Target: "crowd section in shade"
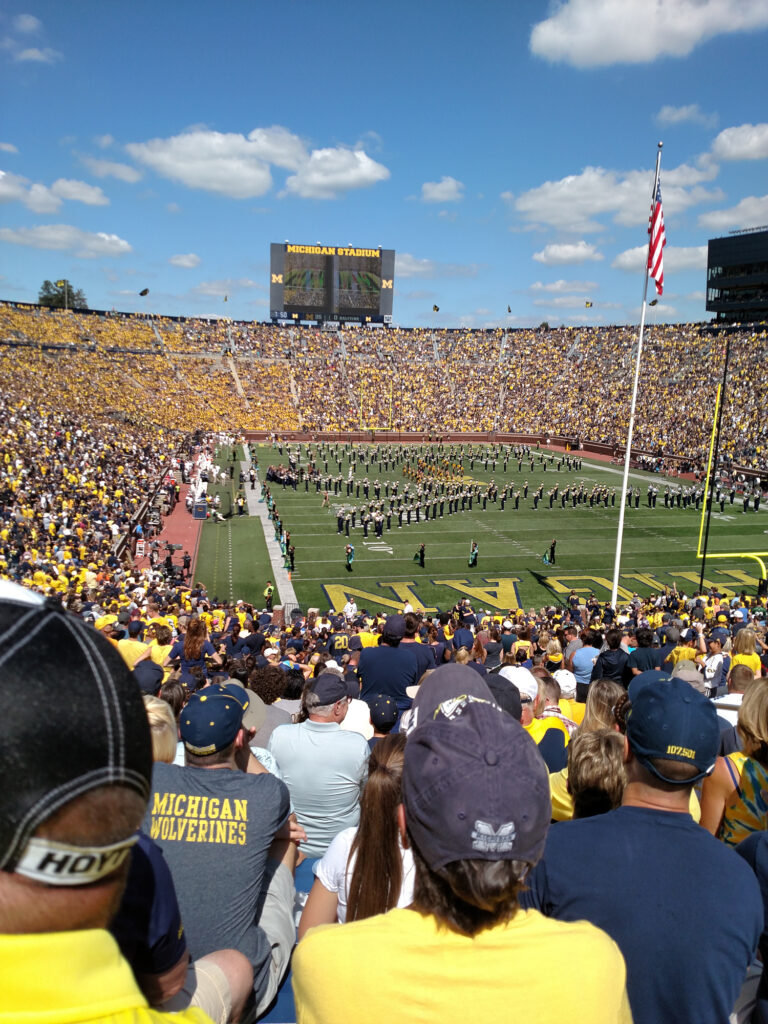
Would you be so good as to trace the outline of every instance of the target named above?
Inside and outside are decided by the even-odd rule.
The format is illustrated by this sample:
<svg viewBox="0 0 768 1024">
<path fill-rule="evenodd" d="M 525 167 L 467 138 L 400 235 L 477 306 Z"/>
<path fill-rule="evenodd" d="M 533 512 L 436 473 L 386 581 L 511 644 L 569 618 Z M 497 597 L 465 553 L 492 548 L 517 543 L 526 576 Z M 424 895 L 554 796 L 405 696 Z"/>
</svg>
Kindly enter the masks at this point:
<svg viewBox="0 0 768 1024">
<path fill-rule="evenodd" d="M 7 358 L 6 389 L 23 393 L 30 379 L 46 380 L 49 398 L 94 399 L 93 416 L 98 408 L 171 431 L 249 429 L 274 432 L 384 430 L 448 433 L 491 431 L 554 435 L 623 448 L 628 427 L 637 331 L 634 326 L 496 330 L 368 329 L 353 326 L 337 332 L 222 320 L 155 318 L 0 306 L 0 336 Z M 725 355 L 725 337 L 700 324 L 649 326 L 645 332 L 633 446 L 655 458 L 684 457 L 693 469 L 704 466 Z M 763 325 L 733 333 L 720 452 L 725 462 L 763 473 L 766 469 L 766 425 L 762 388 L 755 374 L 755 358 L 767 335 Z"/>
</svg>

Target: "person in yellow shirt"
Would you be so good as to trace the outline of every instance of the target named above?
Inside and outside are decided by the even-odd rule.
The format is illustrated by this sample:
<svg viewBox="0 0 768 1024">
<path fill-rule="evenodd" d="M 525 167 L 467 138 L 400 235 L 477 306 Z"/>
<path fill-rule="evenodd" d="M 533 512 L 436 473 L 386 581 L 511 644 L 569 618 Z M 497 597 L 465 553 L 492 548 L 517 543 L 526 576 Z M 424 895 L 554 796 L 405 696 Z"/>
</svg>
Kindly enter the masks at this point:
<svg viewBox="0 0 768 1024">
<path fill-rule="evenodd" d="M 446 665 L 433 672 L 422 684 L 414 705 L 417 723 L 406 743 L 398 826 L 403 842 L 412 849 L 415 871 L 413 906 L 345 924 L 311 928 L 299 943 L 293 958 L 293 980 L 298 1024 L 329 1024 L 344 1020 L 363 1020 L 370 1024 L 390 1024 L 393 1015 L 451 1024 L 473 1020 L 533 1020 L 545 1024 L 562 1021 L 564 1005 L 571 1024 L 629 1023 L 631 1019 L 625 986 L 625 965 L 617 946 L 603 931 L 584 922 L 569 923 L 547 920 L 537 911 L 522 911 L 518 896 L 528 872 L 542 854 L 550 818 L 547 773 L 535 745 L 518 723 L 494 703 L 490 691 L 469 666 Z M 544 962 L 557 963 L 557 971 L 540 971 Z M 355 963 L 354 984 L 349 983 L 349 963 Z M 382 986 L 382 967 L 388 982 Z"/>
<path fill-rule="evenodd" d="M 149 729 L 140 691 L 118 654 L 83 622 L 13 584 L 0 591 L 0 745 L 6 751 L 11 741 L 30 757 L 3 758 L 3 784 L 0 801 L 0 1022 L 66 1021 L 72 1024 L 212 1024 L 208 1015 L 198 1008 L 168 1014 L 151 1009 L 108 927 L 120 901 L 150 790 L 152 759 Z M 19 714 L 18 692 L 22 685 L 30 707 L 46 705 L 47 716 Z M 55 661 L 62 685 L 51 689 L 49 666 Z M 41 744 L 50 757 L 33 757 L 34 744 Z M 66 751 L 60 746 L 61 734 L 67 734 Z"/>
<path fill-rule="evenodd" d="M 150 647 L 142 640 L 143 624 L 137 620 L 133 620 L 128 623 L 128 636 L 117 641 L 118 650 L 125 661 L 129 669 L 133 669 L 139 661 L 149 658 L 151 654 Z"/>
<path fill-rule="evenodd" d="M 149 643 L 149 656 L 154 663 L 162 666 L 172 647 L 172 636 L 171 629 L 166 625 L 157 621 L 147 628 L 147 636 Z M 172 672 L 170 668 L 166 667 L 164 671 L 164 682 Z"/>
<path fill-rule="evenodd" d="M 732 645 L 731 669 L 740 664 L 747 665 L 753 672 L 756 678 L 761 675 L 761 663 L 760 658 L 756 651 L 756 632 L 750 627 L 744 627 L 737 632 Z"/>
</svg>

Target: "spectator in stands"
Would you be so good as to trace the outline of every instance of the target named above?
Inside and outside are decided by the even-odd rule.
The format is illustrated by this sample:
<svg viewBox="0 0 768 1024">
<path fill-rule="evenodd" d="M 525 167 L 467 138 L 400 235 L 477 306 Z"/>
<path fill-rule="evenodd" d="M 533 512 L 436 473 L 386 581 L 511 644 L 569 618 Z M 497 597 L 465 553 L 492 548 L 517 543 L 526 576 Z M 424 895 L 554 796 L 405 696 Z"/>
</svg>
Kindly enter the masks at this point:
<svg viewBox="0 0 768 1024">
<path fill-rule="evenodd" d="M 731 662 L 731 669 L 741 664 L 747 665 L 753 672 L 756 678 L 760 677 L 762 670 L 760 658 L 756 651 L 756 635 L 754 629 L 745 626 L 737 632 L 733 640 Z"/>
<path fill-rule="evenodd" d="M 727 1020 L 760 937 L 762 913 L 756 879 L 743 863 L 692 821 L 688 813 L 691 788 L 713 769 L 719 734 L 715 711 L 710 701 L 681 679 L 667 681 L 636 684 L 627 721 L 625 752 L 627 783 L 620 809 L 583 820 L 559 823 L 550 832 L 543 858 L 530 875 L 529 890 L 522 895 L 523 905 L 540 909 L 549 916 L 568 921 L 588 920 L 606 930 L 618 943 L 627 963 L 627 985 L 634 1024 L 676 1024 L 682 1017 L 705 1024 Z M 701 947 L 690 936 L 706 937 L 706 970 L 701 970 Z M 684 920 L 686 941 L 681 941 L 680 922 Z"/>
<path fill-rule="evenodd" d="M 627 664 L 629 657 L 626 651 L 621 648 L 622 632 L 616 628 L 607 631 L 605 638 L 607 649 L 602 650 L 598 656 L 592 669 L 591 678 L 592 682 L 599 679 L 608 678 L 620 683 L 625 686 L 628 684 L 627 671 Z"/>
<path fill-rule="evenodd" d="M 575 651 L 571 659 L 572 670 L 576 678 L 577 683 L 576 694 L 576 700 L 583 703 L 586 701 L 595 662 L 599 655 L 601 637 L 595 630 L 588 628 L 581 632 L 582 646 Z"/>
<path fill-rule="evenodd" d="M 406 633 L 406 621 L 403 615 L 391 615 L 386 619 L 378 648 L 365 648 L 361 653 L 358 670 L 361 683 L 360 699 L 367 700 L 371 695 L 382 694 L 393 696 L 401 712 L 410 708 L 411 700 L 407 693 L 407 687 L 415 685 L 420 677 L 418 660 L 413 651 L 414 646 L 400 645 Z"/>
<path fill-rule="evenodd" d="M 401 650 L 407 650 L 415 656 L 417 663 L 417 678 L 421 678 L 424 672 L 436 668 L 435 652 L 429 644 L 420 643 L 416 638 L 420 627 L 419 617 L 414 612 L 409 612 L 404 616 L 405 622 L 405 633 L 400 645 Z"/>
<path fill-rule="evenodd" d="M 239 950 L 253 968 L 253 1002 L 261 1014 L 273 999 L 289 962 L 294 939 L 293 910 L 294 890 L 293 875 L 297 854 L 295 843 L 305 836 L 289 817 L 289 796 L 285 785 L 274 776 L 250 765 L 252 731 L 243 727 L 243 717 L 248 705 L 247 693 L 240 687 L 211 685 L 193 694 L 180 716 L 180 733 L 185 745 L 186 768 L 156 762 L 152 781 L 153 795 L 144 822 L 145 831 L 160 842 L 172 872 L 189 946 L 197 957 L 223 948 Z"/>
<path fill-rule="evenodd" d="M 577 734 L 582 736 L 588 733 L 610 731 L 621 732 L 620 713 L 624 704 L 628 702 L 628 695 L 622 685 L 610 679 L 602 679 L 591 683 L 585 705 L 578 705 L 584 708 L 584 715 Z M 552 806 L 552 817 L 554 821 L 563 821 L 570 820 L 574 813 L 573 798 L 568 784 L 569 770 L 567 766 L 559 771 L 553 772 L 549 775 Z"/>
<path fill-rule="evenodd" d="M 206 669 L 206 659 L 210 659 L 216 666 L 221 666 L 222 659 L 208 638 L 207 630 L 204 621 L 200 618 L 191 619 L 183 639 L 178 640 L 173 646 L 164 660 L 165 667 L 178 659 L 181 670 L 181 682 L 186 685 L 193 686 L 197 685 L 199 678 L 192 670 L 196 669 L 204 676 Z"/>
<path fill-rule="evenodd" d="M 636 638 L 637 646 L 629 655 L 627 668 L 632 677 L 637 676 L 647 670 L 661 670 L 661 651 L 652 647 L 653 639 L 653 632 L 647 628 L 641 628 L 636 630 Z"/>
<path fill-rule="evenodd" d="M 566 1004 L 571 1022 L 628 1022 L 623 966 L 616 947 L 597 929 L 584 923 L 565 925 L 519 909 L 518 895 L 529 868 L 539 859 L 550 819 L 546 771 L 534 744 L 517 723 L 493 703 L 468 697 L 427 715 L 409 736 L 405 752 L 400 831 L 413 853 L 415 870 L 413 906 L 350 923 L 341 928 L 312 929 L 300 942 L 292 963 L 298 1019 L 311 1023 L 354 1019 L 379 1024 L 392 1020 L 393 1008 L 417 1005 L 424 1020 L 458 1021 L 533 1018 L 543 1021 L 560 1019 Z M 453 667 L 453 672 L 465 673 L 470 690 L 478 677 L 466 668 Z M 543 961 L 557 962 L 557 971 L 541 973 Z M 350 963 L 354 963 L 354 984 L 349 983 Z M 429 680 L 452 670 L 441 667 Z"/>
<path fill-rule="evenodd" d="M 247 678 L 247 687 L 262 700 L 265 706 L 265 721 L 253 738 L 252 744 L 264 748 L 268 747 L 269 740 L 275 729 L 281 725 L 291 724 L 292 718 L 290 713 L 281 707 L 281 699 L 285 692 L 287 681 L 287 674 L 280 666 L 268 665 L 253 668 Z"/>
<path fill-rule="evenodd" d="M 399 907 L 410 906 L 413 896 L 413 858 L 410 850 L 402 845 L 397 824 L 397 807 L 402 802 L 401 781 L 406 736 L 398 733 L 384 737 L 375 747 L 369 758 L 367 780 L 362 794 L 359 826 L 339 832 L 322 858 L 314 867 L 316 877 L 302 914 L 298 932 L 299 940 L 310 928 L 320 924 L 358 920 Z"/>
<path fill-rule="evenodd" d="M 742 741 L 741 749 L 717 760 L 714 770 L 702 785 L 702 825 L 728 845 L 735 846 L 751 832 L 768 829 L 768 683 L 761 680 L 752 682 L 743 696 L 738 712 L 738 730 Z"/>
<path fill-rule="evenodd" d="M 10 1020 L 124 1021 L 202 1024 L 210 1018 L 194 1008 L 170 1015 L 152 1010 L 107 928 L 122 897 L 137 833 L 149 793 L 151 746 L 146 716 L 138 690 L 123 661 L 105 641 L 74 618 L 22 589 L 5 585 L 0 600 L 0 727 L 4 786 L 0 814 L 0 982 L 3 1016 Z M 169 968 L 179 963 L 181 980 L 186 972 L 184 945 L 176 930 Z M 58 685 L 51 687 L 50 665 L 55 664 Z"/>
<path fill-rule="evenodd" d="M 340 725 L 346 715 L 349 702 L 348 687 L 339 674 L 323 671 L 310 684 L 305 696 L 307 719 L 297 724 L 281 725 L 272 732 L 268 747 L 290 792 L 292 804 L 300 824 L 306 831 L 306 839 L 302 844 L 302 851 L 312 857 L 322 857 L 335 835 L 343 829 L 356 826 L 359 819 L 359 798 L 369 752 L 367 742 L 359 733 L 341 730 Z"/>
<path fill-rule="evenodd" d="M 164 700 L 151 695 L 143 695 L 144 702 L 151 734 L 153 761 L 161 761 L 169 764 L 174 762 L 177 753 L 178 735 L 177 725 L 171 706 Z"/>
<path fill-rule="evenodd" d="M 626 782 L 626 774 L 623 762 L 624 745 L 622 737 L 617 731 L 597 730 L 590 732 L 579 732 L 568 747 L 567 785 L 573 801 L 573 818 L 578 819 L 604 813 L 620 806 Z"/>
</svg>

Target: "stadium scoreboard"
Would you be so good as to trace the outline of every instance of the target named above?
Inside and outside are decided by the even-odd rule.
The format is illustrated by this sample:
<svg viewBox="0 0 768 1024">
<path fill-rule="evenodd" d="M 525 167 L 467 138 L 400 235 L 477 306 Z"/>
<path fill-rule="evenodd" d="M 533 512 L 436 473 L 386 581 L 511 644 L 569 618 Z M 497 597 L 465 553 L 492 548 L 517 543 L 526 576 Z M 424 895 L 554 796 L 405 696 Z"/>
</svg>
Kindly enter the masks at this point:
<svg viewBox="0 0 768 1024">
<path fill-rule="evenodd" d="M 270 317 L 274 322 L 361 323 L 390 324 L 392 319 L 395 251 L 391 249 L 282 243 L 272 243 L 270 247 Z"/>
</svg>

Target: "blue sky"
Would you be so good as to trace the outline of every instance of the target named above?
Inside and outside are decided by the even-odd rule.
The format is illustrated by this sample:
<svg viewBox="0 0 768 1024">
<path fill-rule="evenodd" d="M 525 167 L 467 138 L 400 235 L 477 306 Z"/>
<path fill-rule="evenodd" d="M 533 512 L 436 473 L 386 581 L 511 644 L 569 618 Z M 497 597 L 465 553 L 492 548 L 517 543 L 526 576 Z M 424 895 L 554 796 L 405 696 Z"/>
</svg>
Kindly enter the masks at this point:
<svg viewBox="0 0 768 1024">
<path fill-rule="evenodd" d="M 42 280 L 66 277 L 83 289 L 92 308 L 267 319 L 270 241 L 394 248 L 397 252 L 393 320 L 407 327 L 633 323 L 640 317 L 648 213 L 657 141 L 663 139 L 662 188 L 667 238 L 664 297 L 650 315 L 658 321 L 703 320 L 707 238 L 768 222 L 768 125 L 766 118 L 768 5 L 764 0 L 570 0 L 553 5 L 527 0 L 340 2 L 233 0 L 136 0 L 5 5 L 0 17 L 0 170 L 0 298 L 34 302 Z"/>
</svg>

